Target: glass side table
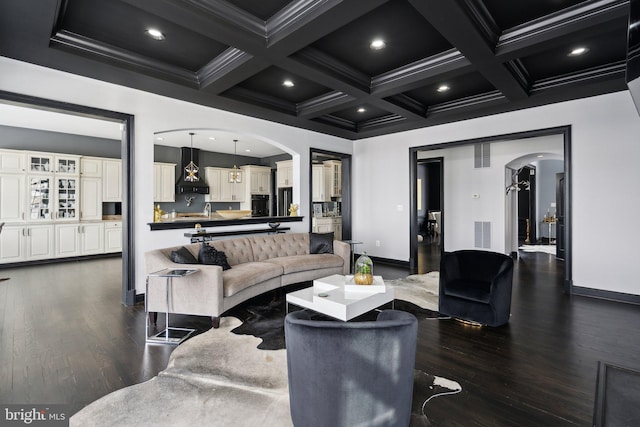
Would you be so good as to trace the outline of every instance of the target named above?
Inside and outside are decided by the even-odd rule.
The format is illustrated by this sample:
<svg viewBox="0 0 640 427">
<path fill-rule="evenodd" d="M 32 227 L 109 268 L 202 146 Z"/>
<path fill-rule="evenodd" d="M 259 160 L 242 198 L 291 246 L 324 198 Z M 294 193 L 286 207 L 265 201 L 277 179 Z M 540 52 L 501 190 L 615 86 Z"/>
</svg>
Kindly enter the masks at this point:
<svg viewBox="0 0 640 427">
<path fill-rule="evenodd" d="M 145 337 L 147 343 L 156 343 L 177 345 L 189 337 L 197 329 L 172 327 L 169 324 L 170 291 L 173 285 L 173 278 L 181 278 L 196 273 L 200 269 L 164 269 L 159 271 L 148 274 L 146 280 L 145 306 L 146 320 Z M 166 301 L 165 324 L 165 329 L 152 336 L 149 335 L 149 328 L 150 320 L 148 310 L 148 301 L 149 277 L 162 277 L 166 278 Z"/>
</svg>

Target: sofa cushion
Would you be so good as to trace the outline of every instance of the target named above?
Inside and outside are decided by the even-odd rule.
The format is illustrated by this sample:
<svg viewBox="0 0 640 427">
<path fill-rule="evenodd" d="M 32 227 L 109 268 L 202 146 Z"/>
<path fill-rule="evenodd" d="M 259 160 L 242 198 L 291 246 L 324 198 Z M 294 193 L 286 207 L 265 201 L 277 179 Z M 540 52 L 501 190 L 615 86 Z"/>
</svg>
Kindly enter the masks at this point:
<svg viewBox="0 0 640 427">
<path fill-rule="evenodd" d="M 209 245 L 217 249 L 216 250 L 225 252 L 229 264 L 233 267 L 238 264 L 256 261 L 250 241 L 248 238 L 236 238 L 232 239 L 226 239 L 213 241 L 209 242 Z"/>
<path fill-rule="evenodd" d="M 273 258 L 288 256 L 309 254 L 309 233 L 286 233 L 274 235 L 257 235 L 250 238 L 255 258 L 254 261 L 264 261 Z"/>
<path fill-rule="evenodd" d="M 198 260 L 194 256 L 185 246 L 171 252 L 169 256 L 172 262 L 176 263 L 185 264 L 197 264 Z"/>
<path fill-rule="evenodd" d="M 227 270 L 231 268 L 227 260 L 226 254 L 222 251 L 219 251 L 203 242 L 198 255 L 198 261 L 202 264 L 212 265 L 216 265 L 221 266 L 223 270 Z"/>
<path fill-rule="evenodd" d="M 491 282 L 472 280 L 467 279 L 463 280 L 458 279 L 449 282 L 444 290 L 446 295 L 482 303 L 489 304 L 491 287 Z"/>
<path fill-rule="evenodd" d="M 223 279 L 223 291 L 224 297 L 229 297 L 245 289 L 262 282 L 279 276 L 283 274 L 283 269 L 280 265 L 264 262 L 248 262 L 246 263 L 234 265 L 232 269 L 223 271 L 222 275 Z"/>
<path fill-rule="evenodd" d="M 310 233 L 309 239 L 310 245 L 309 254 L 333 254 L 333 245 L 334 235 L 333 231 L 328 233 Z"/>
<path fill-rule="evenodd" d="M 289 274 L 304 271 L 327 268 L 342 267 L 343 265 L 343 260 L 340 256 L 332 254 L 311 254 L 307 255 L 298 255 L 274 258 L 264 261 L 281 266 L 285 274 Z"/>
</svg>

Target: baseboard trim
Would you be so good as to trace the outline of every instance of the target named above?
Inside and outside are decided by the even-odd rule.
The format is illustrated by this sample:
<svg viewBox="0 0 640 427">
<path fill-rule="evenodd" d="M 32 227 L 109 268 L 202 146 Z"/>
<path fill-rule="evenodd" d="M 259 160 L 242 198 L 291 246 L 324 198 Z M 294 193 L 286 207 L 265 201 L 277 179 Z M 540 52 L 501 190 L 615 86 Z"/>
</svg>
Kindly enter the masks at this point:
<svg viewBox="0 0 640 427">
<path fill-rule="evenodd" d="M 379 257 L 368 255 L 374 263 L 378 262 L 384 264 L 392 265 L 405 268 L 409 268 L 409 261 L 404 261 L 398 260 Z M 354 258 L 356 261 L 358 257 L 363 254 L 356 254 L 358 253 L 354 254 Z"/>
<path fill-rule="evenodd" d="M 573 286 L 572 293 L 573 295 L 582 296 L 626 303 L 636 304 L 640 305 L 640 295 L 630 294 L 612 291 L 589 288 L 583 287 Z"/>
</svg>

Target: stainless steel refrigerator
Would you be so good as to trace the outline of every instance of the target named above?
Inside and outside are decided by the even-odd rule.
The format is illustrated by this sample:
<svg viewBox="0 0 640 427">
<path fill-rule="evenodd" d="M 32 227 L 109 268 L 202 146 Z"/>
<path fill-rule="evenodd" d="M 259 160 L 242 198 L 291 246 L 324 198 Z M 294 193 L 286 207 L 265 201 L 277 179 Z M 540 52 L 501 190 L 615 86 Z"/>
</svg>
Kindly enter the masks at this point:
<svg viewBox="0 0 640 427">
<path fill-rule="evenodd" d="M 278 188 L 277 199 L 278 206 L 277 209 L 277 216 L 289 216 L 289 210 L 288 212 L 289 207 L 292 202 L 292 187 L 286 187 L 284 188 Z"/>
</svg>

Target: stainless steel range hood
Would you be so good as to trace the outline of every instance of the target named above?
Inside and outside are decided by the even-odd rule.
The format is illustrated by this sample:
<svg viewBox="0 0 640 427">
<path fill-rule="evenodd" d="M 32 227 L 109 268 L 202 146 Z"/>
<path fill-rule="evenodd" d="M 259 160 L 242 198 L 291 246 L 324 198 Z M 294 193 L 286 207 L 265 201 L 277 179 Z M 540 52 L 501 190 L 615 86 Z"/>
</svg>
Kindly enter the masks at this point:
<svg viewBox="0 0 640 427">
<path fill-rule="evenodd" d="M 209 194 L 209 187 L 205 182 L 204 174 L 201 168 L 197 175 L 200 180 L 193 182 L 187 181 L 185 169 L 192 159 L 196 165 L 200 166 L 199 159 L 199 149 L 192 149 L 188 147 L 181 147 L 181 161 L 180 166 L 181 174 L 176 186 L 176 194 Z"/>
</svg>

